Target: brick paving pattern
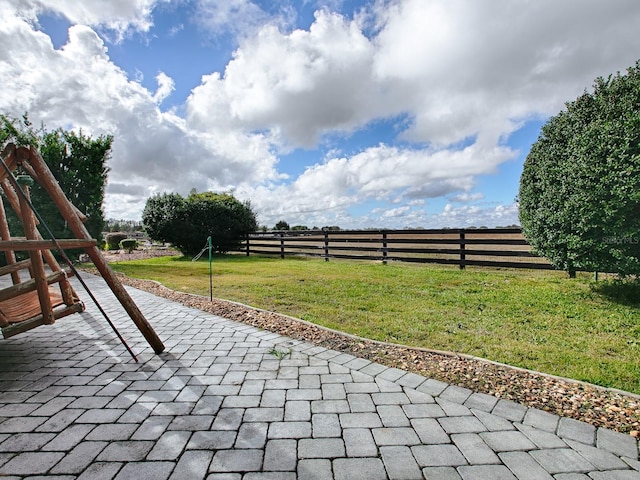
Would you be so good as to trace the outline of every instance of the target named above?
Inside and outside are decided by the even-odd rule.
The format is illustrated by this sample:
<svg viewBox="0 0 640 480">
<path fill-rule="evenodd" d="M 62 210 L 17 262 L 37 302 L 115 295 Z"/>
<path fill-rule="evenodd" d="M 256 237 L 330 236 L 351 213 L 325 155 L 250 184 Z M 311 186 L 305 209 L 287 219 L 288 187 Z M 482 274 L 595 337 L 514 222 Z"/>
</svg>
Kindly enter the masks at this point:
<svg viewBox="0 0 640 480">
<path fill-rule="evenodd" d="M 640 466 L 637 441 L 628 436 L 432 380 L 224 319 L 131 289 L 131 294 L 166 345 L 165 353 L 155 355 L 101 279 L 85 274 L 87 282 L 134 351 L 139 352 L 140 362 L 135 363 L 119 343 L 94 305 L 87 303 L 87 311 L 1 342 L 0 351 L 0 475 L 4 478 L 110 479 L 306 480 L 409 479 L 464 480 L 640 480 Z M 78 287 L 79 295 L 88 301 L 88 296 Z"/>
</svg>

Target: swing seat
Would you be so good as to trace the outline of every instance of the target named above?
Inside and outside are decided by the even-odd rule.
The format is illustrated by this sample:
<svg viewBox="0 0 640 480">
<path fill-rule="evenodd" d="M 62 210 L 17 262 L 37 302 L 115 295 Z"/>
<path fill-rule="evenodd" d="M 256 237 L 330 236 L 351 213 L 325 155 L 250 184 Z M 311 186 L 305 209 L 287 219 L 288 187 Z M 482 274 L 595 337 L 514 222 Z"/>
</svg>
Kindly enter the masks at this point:
<svg viewBox="0 0 640 480">
<path fill-rule="evenodd" d="M 8 338 L 31 329 L 45 324 L 45 320 L 42 314 L 37 291 L 33 291 L 14 298 L 0 302 L 0 324 L 4 338 Z M 50 295 L 53 311 L 53 316 L 56 320 L 71 314 L 83 312 L 85 307 L 81 301 L 68 306 L 64 302 L 61 295 L 50 289 Z"/>
</svg>

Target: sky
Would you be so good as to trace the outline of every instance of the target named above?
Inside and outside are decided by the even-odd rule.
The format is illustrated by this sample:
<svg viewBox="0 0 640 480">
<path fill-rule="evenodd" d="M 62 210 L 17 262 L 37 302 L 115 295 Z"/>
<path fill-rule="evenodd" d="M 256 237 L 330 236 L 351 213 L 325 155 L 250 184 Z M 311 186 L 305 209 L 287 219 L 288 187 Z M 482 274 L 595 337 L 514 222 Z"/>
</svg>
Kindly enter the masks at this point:
<svg viewBox="0 0 640 480">
<path fill-rule="evenodd" d="M 34 125 L 77 130 L 92 136 L 114 136 L 104 207 L 105 218 L 140 220 L 147 198 L 160 193 L 226 192 L 251 203 L 260 224 L 272 227 L 279 221 L 311 227 L 337 225 L 343 228 L 437 228 L 519 225 L 516 199 L 523 162 L 546 121 L 591 87 L 597 77 L 623 72 L 640 58 L 640 2 L 634 0 L 23 0 L 0 0 L 0 113 L 21 117 L 26 111 Z"/>
</svg>

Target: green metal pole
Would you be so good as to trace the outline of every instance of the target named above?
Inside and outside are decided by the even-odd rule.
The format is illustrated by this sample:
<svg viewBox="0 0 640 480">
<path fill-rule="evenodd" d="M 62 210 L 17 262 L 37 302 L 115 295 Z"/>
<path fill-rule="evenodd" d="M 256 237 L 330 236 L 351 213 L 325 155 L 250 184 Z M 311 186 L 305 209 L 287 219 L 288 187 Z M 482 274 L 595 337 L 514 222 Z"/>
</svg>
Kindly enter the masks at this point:
<svg viewBox="0 0 640 480">
<path fill-rule="evenodd" d="M 210 290 L 210 301 L 212 302 L 213 297 L 212 294 L 212 238 L 210 235 L 207 240 L 207 242 L 209 253 L 209 268 Z"/>
</svg>

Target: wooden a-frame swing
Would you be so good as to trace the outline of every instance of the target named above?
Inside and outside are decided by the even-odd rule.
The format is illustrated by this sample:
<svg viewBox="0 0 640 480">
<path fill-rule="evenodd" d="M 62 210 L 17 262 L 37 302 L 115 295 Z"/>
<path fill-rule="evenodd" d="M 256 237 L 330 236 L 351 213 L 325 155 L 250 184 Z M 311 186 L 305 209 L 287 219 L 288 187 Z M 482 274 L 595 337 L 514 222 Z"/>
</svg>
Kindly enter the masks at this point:
<svg viewBox="0 0 640 480">
<path fill-rule="evenodd" d="M 164 351 L 164 345 L 104 259 L 95 239 L 91 238 L 83 223 L 87 219 L 65 196 L 58 183 L 35 147 L 19 147 L 9 143 L 1 153 L 0 178 L 0 187 L 24 228 L 25 238 L 11 237 L 3 202 L 0 196 L 0 251 L 5 252 L 6 266 L 0 267 L 0 277 L 11 275 L 11 285 L 0 289 L 0 328 L 5 339 L 41 325 L 51 325 L 59 318 L 85 310 L 84 306 L 67 278 L 76 271 L 71 264 L 67 270 L 61 268 L 51 250 L 84 249 L 103 278 L 152 348 L 157 353 Z M 49 195 L 76 238 L 72 239 L 43 239 L 37 227 L 38 222 L 29 197 L 29 183 L 38 182 Z M 16 260 L 15 251 L 28 252 L 30 258 L 20 261 Z M 26 175 L 15 176 L 14 172 L 19 166 Z M 23 279 L 20 272 L 28 269 L 29 279 Z"/>
</svg>

